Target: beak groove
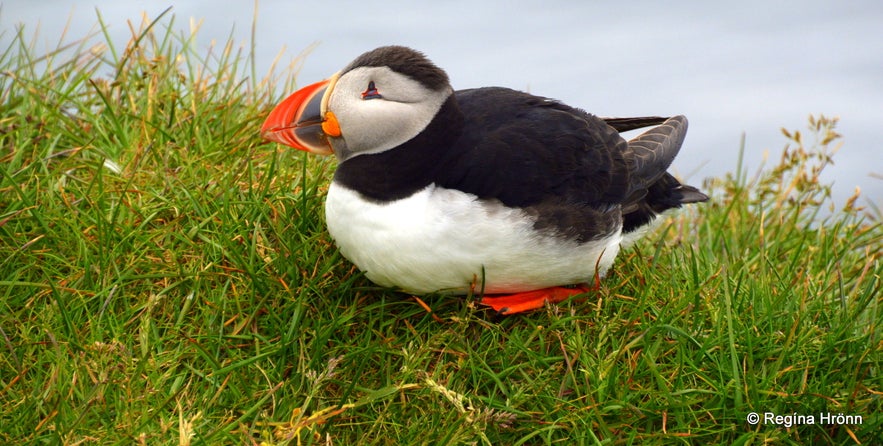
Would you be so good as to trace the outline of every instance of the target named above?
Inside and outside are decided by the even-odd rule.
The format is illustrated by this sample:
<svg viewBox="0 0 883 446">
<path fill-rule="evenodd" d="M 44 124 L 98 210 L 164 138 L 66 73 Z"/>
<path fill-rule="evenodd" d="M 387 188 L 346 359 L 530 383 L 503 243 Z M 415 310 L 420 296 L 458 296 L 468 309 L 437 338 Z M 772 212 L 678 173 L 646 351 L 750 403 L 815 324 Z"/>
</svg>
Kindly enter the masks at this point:
<svg viewBox="0 0 883 446">
<path fill-rule="evenodd" d="M 293 148 L 323 155 L 333 153 L 328 137 L 323 128 L 325 120 L 322 113 L 324 97 L 329 89 L 330 80 L 323 80 L 300 89 L 279 103 L 270 113 L 261 127 L 261 137 Z"/>
</svg>

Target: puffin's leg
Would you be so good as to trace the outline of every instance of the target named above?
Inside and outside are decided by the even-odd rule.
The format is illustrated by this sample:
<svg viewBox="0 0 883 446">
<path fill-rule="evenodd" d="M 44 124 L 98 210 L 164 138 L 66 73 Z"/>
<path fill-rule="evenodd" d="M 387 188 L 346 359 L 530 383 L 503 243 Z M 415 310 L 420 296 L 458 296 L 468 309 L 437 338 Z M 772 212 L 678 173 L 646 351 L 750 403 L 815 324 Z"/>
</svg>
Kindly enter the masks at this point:
<svg viewBox="0 0 883 446">
<path fill-rule="evenodd" d="M 580 285 L 572 288 L 560 287 L 553 287 L 519 293 L 504 295 L 487 295 L 482 298 L 480 304 L 489 306 L 502 315 L 508 315 L 541 308 L 547 303 L 555 303 L 563 301 L 572 296 L 585 293 L 591 290 L 587 285 Z"/>
</svg>

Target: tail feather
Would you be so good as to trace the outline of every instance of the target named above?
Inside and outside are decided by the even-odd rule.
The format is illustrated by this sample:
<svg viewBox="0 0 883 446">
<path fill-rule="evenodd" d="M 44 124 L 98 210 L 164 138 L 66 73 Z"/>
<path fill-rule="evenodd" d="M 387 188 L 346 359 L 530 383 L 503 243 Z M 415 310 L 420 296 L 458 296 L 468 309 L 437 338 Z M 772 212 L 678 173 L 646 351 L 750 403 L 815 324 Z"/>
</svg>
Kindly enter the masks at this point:
<svg viewBox="0 0 883 446">
<path fill-rule="evenodd" d="M 670 118 L 654 116 L 649 117 L 642 117 L 620 118 L 606 117 L 602 118 L 605 122 L 619 132 L 624 132 L 637 129 L 661 124 Z"/>
<path fill-rule="evenodd" d="M 695 187 L 682 184 L 667 171 L 679 151 L 687 134 L 688 122 L 684 116 L 679 115 L 670 118 L 656 117 L 614 118 L 603 118 L 607 124 L 620 132 L 651 126 L 657 126 L 628 141 L 628 147 L 625 154 L 629 172 L 628 197 L 621 207 L 623 222 L 622 230 L 625 238 L 632 242 L 643 234 L 658 215 L 670 209 L 678 208 L 685 204 L 708 201 L 709 197 Z"/>
<path fill-rule="evenodd" d="M 692 186 L 682 184 L 669 173 L 665 173 L 662 177 L 641 193 L 633 194 L 622 207 L 623 217 L 623 233 L 632 232 L 649 223 L 658 215 L 670 209 L 679 208 L 684 204 L 708 201 L 708 196 Z"/>
</svg>

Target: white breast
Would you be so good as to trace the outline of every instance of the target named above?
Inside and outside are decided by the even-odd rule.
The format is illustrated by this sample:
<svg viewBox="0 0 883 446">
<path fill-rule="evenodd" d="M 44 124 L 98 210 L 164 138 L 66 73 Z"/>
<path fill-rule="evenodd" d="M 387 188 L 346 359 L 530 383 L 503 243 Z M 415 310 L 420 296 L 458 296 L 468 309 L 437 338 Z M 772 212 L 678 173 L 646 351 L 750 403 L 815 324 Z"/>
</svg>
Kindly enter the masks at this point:
<svg viewBox="0 0 883 446">
<path fill-rule="evenodd" d="M 501 204 L 478 200 L 475 195 L 432 185 L 407 198 L 383 204 L 366 201 L 358 193 L 332 182 L 326 200 L 326 216 L 328 229 L 344 256 L 365 272 L 367 277 L 377 284 L 415 293 L 442 291 L 464 293 L 475 283 L 476 289 L 481 289 L 483 276 L 485 293 L 521 292 L 552 286 L 591 282 L 598 264 L 602 276 L 612 264 L 622 239 L 620 231 L 602 239 L 580 244 L 534 230 L 533 219 L 520 210 L 507 208 Z"/>
</svg>

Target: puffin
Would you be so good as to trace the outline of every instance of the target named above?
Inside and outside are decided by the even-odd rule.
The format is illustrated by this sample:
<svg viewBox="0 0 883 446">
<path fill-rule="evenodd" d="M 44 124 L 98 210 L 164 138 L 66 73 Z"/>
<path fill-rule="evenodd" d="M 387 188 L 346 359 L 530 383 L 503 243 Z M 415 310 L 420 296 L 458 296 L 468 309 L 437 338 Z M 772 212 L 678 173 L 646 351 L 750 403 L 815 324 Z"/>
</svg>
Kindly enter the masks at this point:
<svg viewBox="0 0 883 446">
<path fill-rule="evenodd" d="M 267 117 L 260 130 L 262 138 L 314 154 L 336 156 L 338 164 L 325 199 L 326 227 L 341 253 L 377 285 L 412 294 L 473 294 L 499 314 L 508 315 L 536 309 L 597 289 L 622 248 L 631 244 L 668 210 L 709 199 L 695 187 L 682 184 L 667 171 L 685 139 L 688 123 L 684 116 L 662 117 L 602 118 L 556 100 L 502 87 L 489 87 L 454 90 L 445 71 L 420 52 L 404 46 L 383 46 L 362 54 L 330 78 L 299 89 L 279 103 Z M 627 141 L 619 133 L 649 127 L 645 132 Z"/>
</svg>

